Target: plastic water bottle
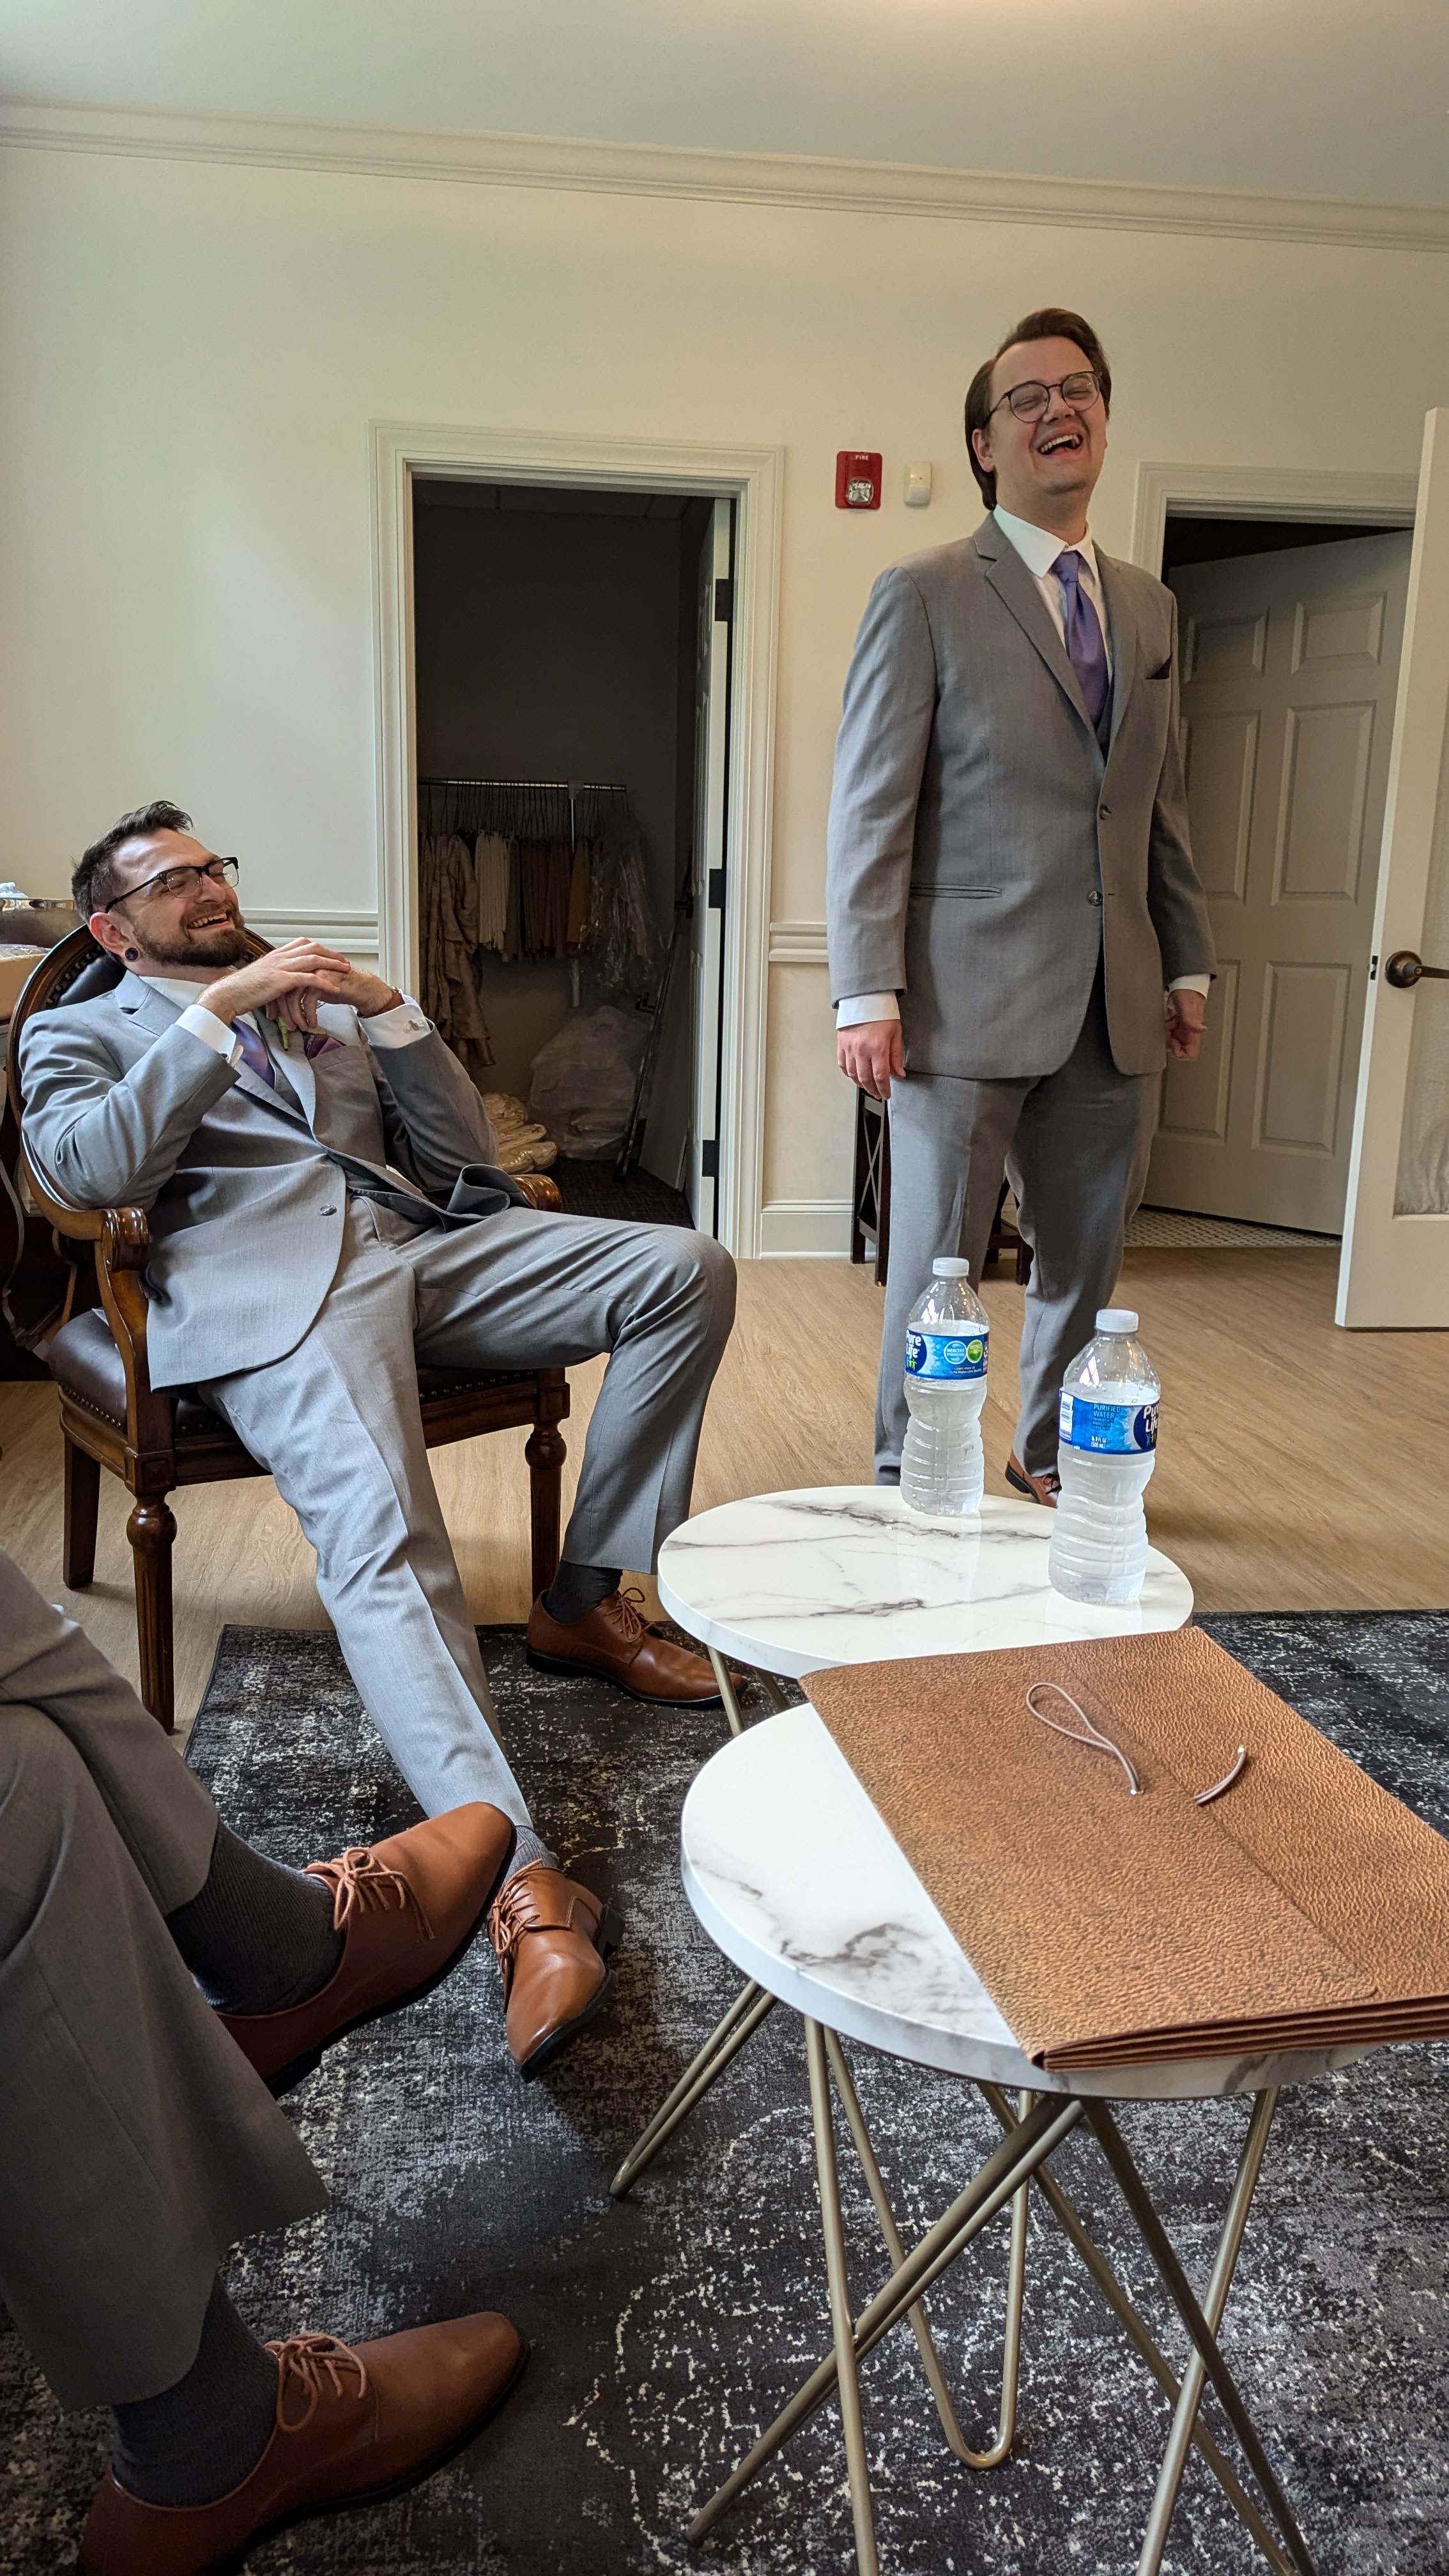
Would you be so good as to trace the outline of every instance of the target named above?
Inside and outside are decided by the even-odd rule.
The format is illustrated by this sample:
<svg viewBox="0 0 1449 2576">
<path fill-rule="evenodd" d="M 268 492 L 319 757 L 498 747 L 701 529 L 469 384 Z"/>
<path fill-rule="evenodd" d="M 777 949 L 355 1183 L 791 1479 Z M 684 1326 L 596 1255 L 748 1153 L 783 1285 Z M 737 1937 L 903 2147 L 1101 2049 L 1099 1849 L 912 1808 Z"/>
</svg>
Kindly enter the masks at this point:
<svg viewBox="0 0 1449 2576">
<path fill-rule="evenodd" d="M 1050 1542 L 1049 1579 L 1054 1589 L 1072 1600 L 1103 1605 L 1125 1605 L 1139 1598 L 1145 1576 L 1148 1545 L 1142 1497 L 1155 1465 L 1160 1381 L 1136 1335 L 1139 1318 L 1133 1310 L 1108 1308 L 1097 1312 L 1095 1338 L 1074 1358 L 1065 1375 L 1060 1402 L 1058 1468 L 1062 1484 Z"/>
<path fill-rule="evenodd" d="M 989 1326 L 986 1312 L 969 1284 L 969 1264 L 963 1258 L 943 1257 L 933 1263 L 933 1282 L 911 1308 L 906 1336 L 905 1391 L 910 1417 L 902 1452 L 900 1491 L 904 1502 L 920 1513 L 963 1516 L 979 1510 L 984 1482 L 984 1464 L 979 1424 L 986 1394 Z"/>
</svg>

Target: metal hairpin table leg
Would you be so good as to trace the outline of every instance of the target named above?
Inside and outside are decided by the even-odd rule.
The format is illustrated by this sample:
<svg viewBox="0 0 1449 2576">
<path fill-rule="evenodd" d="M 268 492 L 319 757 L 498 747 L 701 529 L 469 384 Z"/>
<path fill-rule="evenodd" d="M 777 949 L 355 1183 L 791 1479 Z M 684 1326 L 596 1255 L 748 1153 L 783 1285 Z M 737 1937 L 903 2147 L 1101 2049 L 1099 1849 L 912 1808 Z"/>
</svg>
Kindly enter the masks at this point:
<svg viewBox="0 0 1449 2576">
<path fill-rule="evenodd" d="M 859 2576 L 880 2576 L 858 2382 L 824 2034 L 819 2024 L 807 2018 L 804 2024 L 837 2385 L 843 2428 Z"/>
<path fill-rule="evenodd" d="M 1109 2108 L 1093 2102 L 1087 2115 L 1151 2258 L 1196 2350 L 1184 2378 L 1171 2439 L 1139 2568 L 1139 2576 L 1157 2576 L 1182 2468 L 1175 2458 L 1179 2447 L 1185 2453 L 1205 2379 L 1212 2385 L 1251 2468 L 1298 2576 L 1315 2576 L 1312 2557 L 1218 2345 L 1213 2326 L 1199 2306 Z M 1271 2090 L 1259 2096 L 1240 2165 L 1209 2296 L 1216 2293 L 1219 2315 L 1225 2304 L 1277 2097 Z"/>
<path fill-rule="evenodd" d="M 752 1981 L 745 1984 L 721 2020 L 625 2157 L 611 2183 L 612 2196 L 623 2198 L 771 2010 L 777 1998 Z"/>
<path fill-rule="evenodd" d="M 1033 2178 L 1051 2212 L 1174 2409 L 1180 2397 L 1180 2383 L 1132 2300 L 1091 2237 L 1079 2213 L 1047 2167 L 1041 2167 Z M 1297 2576 L 1297 2572 L 1199 2417 L 1192 2425 L 1190 2439 L 1277 2576 Z M 1004 2093 L 997 2086 L 983 2082 L 979 2087 L 1005 2131 L 1017 2124 Z"/>
<path fill-rule="evenodd" d="M 710 1647 L 708 1653 L 725 1711 L 730 1733 L 736 1737 L 744 1731 L 744 1721 L 731 1674 L 717 1649 Z"/>
<path fill-rule="evenodd" d="M 856 2321 L 850 2345 L 857 2365 L 912 2308 L 1081 2120 L 1085 2106 L 1078 2100 L 1041 2099 L 991 2154 L 941 2219 L 923 2236 Z M 838 2360 L 832 2349 L 693 2521 L 687 2537 L 695 2545 L 794 2431 L 826 2399 L 837 2382 Z"/>
<path fill-rule="evenodd" d="M 979 2453 L 970 2447 L 962 2434 L 922 2304 L 913 2305 L 908 2314 L 946 2439 L 953 2453 L 972 2470 L 985 2470 L 1000 2464 L 1010 2452 L 1015 2428 L 1024 2293 L 1029 2185 L 1023 2185 L 1013 2201 L 1000 2404 L 996 2437 L 990 2448 Z M 826 2051 L 888 2251 L 897 2271 L 905 2260 L 905 2251 L 850 2072 L 836 2034 L 827 2029 L 824 2034 Z M 1031 2108 L 1035 2096 L 1021 2096 L 1023 2114 Z"/>
</svg>

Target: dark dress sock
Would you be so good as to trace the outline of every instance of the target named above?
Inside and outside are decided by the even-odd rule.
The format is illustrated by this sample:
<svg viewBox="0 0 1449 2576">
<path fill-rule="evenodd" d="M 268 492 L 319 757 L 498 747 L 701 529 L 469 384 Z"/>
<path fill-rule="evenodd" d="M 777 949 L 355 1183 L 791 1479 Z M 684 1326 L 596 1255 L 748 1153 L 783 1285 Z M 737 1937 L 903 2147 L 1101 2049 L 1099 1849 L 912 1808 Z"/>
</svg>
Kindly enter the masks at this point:
<svg viewBox="0 0 1449 2576">
<path fill-rule="evenodd" d="M 208 1878 L 197 1896 L 164 1918 L 182 1958 L 213 2007 L 232 2014 L 253 2014 L 288 2009 L 316 1993 L 337 1973 L 345 1937 L 332 1927 L 333 1896 L 326 1883 L 282 1866 L 260 1854 L 219 1824 Z"/>
<path fill-rule="evenodd" d="M 245 2327 L 218 2279 L 212 2287 L 195 2362 L 169 2392 L 115 2407 L 112 2467 L 117 2482 L 127 2493 L 153 2505 L 188 2508 L 207 2504 L 227 2494 L 255 2470 L 273 2432 L 278 2388 L 277 2362 Z"/>
<path fill-rule="evenodd" d="M 554 1581 L 543 1595 L 543 1606 L 550 1616 L 562 1625 L 574 1624 L 594 1609 L 620 1585 L 621 1570 L 577 1564 L 566 1560 L 561 1562 Z"/>
</svg>

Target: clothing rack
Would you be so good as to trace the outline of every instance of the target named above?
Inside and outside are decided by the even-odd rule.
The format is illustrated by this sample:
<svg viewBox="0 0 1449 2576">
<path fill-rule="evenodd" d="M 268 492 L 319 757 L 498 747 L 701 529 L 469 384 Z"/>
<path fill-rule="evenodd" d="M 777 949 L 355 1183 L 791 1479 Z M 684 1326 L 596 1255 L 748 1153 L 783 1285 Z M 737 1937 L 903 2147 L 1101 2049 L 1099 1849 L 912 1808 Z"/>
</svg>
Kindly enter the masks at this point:
<svg viewBox="0 0 1449 2576">
<path fill-rule="evenodd" d="M 522 840 L 567 839 L 572 846 L 582 837 L 608 836 L 611 821 L 623 822 L 629 815 L 627 787 L 616 782 L 426 776 L 418 779 L 420 832 L 430 838 L 493 832 Z"/>
</svg>

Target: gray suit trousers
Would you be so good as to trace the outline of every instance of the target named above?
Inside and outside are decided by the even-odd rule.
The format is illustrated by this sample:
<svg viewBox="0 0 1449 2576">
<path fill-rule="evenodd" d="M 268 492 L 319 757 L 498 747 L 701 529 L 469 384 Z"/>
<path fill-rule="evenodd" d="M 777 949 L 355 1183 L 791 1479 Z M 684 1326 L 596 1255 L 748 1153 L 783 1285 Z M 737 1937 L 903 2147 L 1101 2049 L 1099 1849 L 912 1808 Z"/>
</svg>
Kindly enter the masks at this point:
<svg viewBox="0 0 1449 2576">
<path fill-rule="evenodd" d="M 294 1350 L 267 1366 L 210 1382 L 205 1392 L 276 1481 L 317 1553 L 317 1587 L 358 1690 L 414 1795 L 430 1815 L 481 1798 L 527 1826 L 529 1812 L 497 1739 L 491 1697 L 423 1442 L 415 1365 L 499 1367 L 570 1366 L 607 1351 L 610 1360 L 592 1418 L 563 1552 L 574 1562 L 652 1571 L 659 1541 L 686 1517 L 705 1402 L 734 1316 L 734 1264 L 715 1242 L 681 1228 L 627 1225 L 514 1208 L 453 1231 L 417 1225 L 376 1201 L 352 1198 L 340 1268 L 315 1323 Z"/>
<path fill-rule="evenodd" d="M 162 1918 L 197 1894 L 207 1875 L 218 1822 L 212 1800 L 131 1692 L 74 1624 L 43 1602 L 7 1556 L 0 1555 L 0 2203 L 0 2295 L 63 2405 L 80 2407 L 144 2398 L 173 2386 L 194 2361 L 212 2279 L 234 2242 L 321 2209 L 327 2194 L 292 2127 L 197 1991 Z"/>
<path fill-rule="evenodd" d="M 1091 1338 L 1096 1310 L 1110 1301 L 1120 1271 L 1125 1225 L 1141 1199 L 1157 1115 L 1159 1076 L 1120 1074 L 1111 1055 L 1100 966 L 1073 1054 L 1057 1072 L 1039 1079 L 976 1080 L 913 1073 L 893 1084 L 890 1104 L 891 1224 L 876 1426 L 877 1481 L 896 1482 L 908 1415 L 903 1388 L 905 1333 L 910 1308 L 930 1279 L 933 1258 L 954 1253 L 969 1259 L 973 1286 L 978 1285 L 1003 1174 L 1009 1177 L 1020 1206 L 1020 1227 L 1034 1254 L 1020 1350 L 1020 1409 L 1014 1443 L 1016 1457 L 1034 1474 L 1055 1465 L 1060 1382 L 1069 1359 Z"/>
</svg>

